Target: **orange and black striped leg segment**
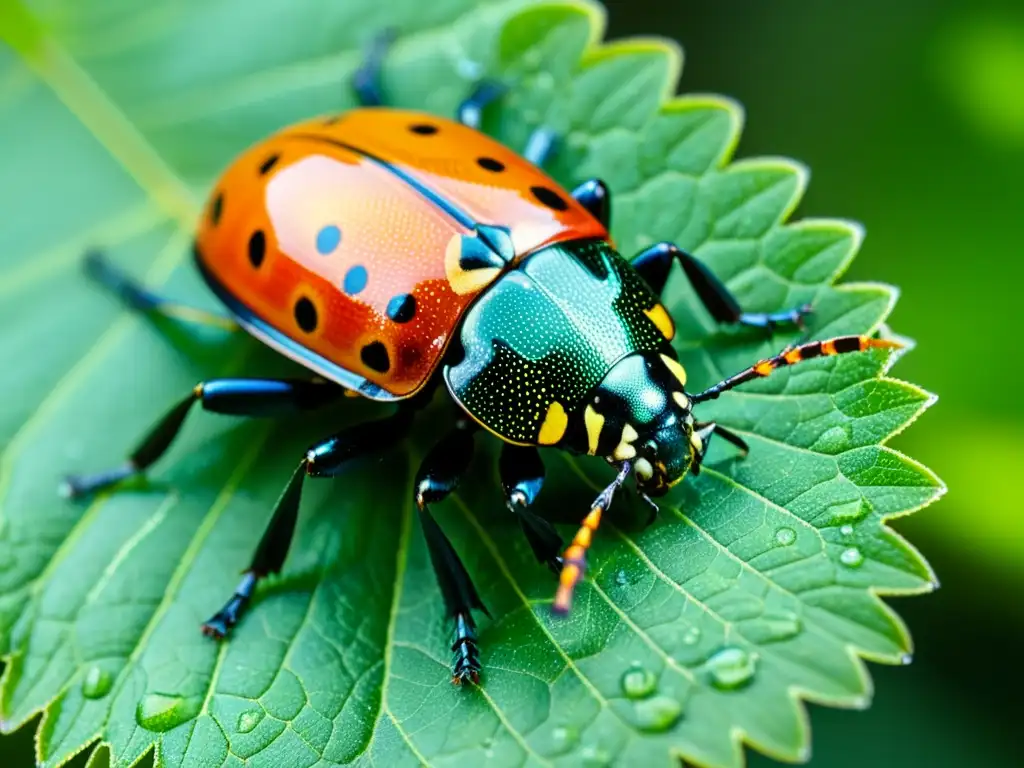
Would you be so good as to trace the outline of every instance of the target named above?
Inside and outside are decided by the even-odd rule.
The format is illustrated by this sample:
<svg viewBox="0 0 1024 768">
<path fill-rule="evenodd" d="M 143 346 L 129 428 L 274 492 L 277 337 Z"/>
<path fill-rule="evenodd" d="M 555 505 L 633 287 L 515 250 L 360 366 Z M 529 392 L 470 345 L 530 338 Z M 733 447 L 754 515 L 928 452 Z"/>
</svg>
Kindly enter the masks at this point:
<svg viewBox="0 0 1024 768">
<path fill-rule="evenodd" d="M 204 410 L 220 414 L 255 417 L 273 417 L 321 407 L 339 398 L 345 390 L 335 384 L 321 380 L 233 379 L 215 379 L 196 385 L 190 394 L 173 407 L 145 436 L 123 464 L 112 469 L 89 475 L 66 477 L 60 488 L 61 495 L 72 498 L 92 493 L 144 472 L 166 452 L 180 431 L 188 414 L 196 402 L 201 403 Z"/>
<path fill-rule="evenodd" d="M 695 476 L 699 474 L 712 437 L 717 435 L 739 449 L 743 458 L 749 454 L 749 446 L 742 438 L 726 428 L 714 422 L 695 422 L 694 427 L 694 433 L 691 439 L 695 444 L 696 452 L 691 471 Z"/>
<path fill-rule="evenodd" d="M 897 342 L 865 336 L 850 335 L 838 337 L 822 341 L 814 341 L 789 348 L 778 355 L 760 361 L 749 368 L 724 380 L 691 398 L 693 404 L 717 398 L 723 393 L 749 381 L 769 376 L 776 369 L 797 364 L 802 361 L 824 356 L 829 356 L 864 351 L 874 348 L 899 348 L 903 346 Z"/>
<path fill-rule="evenodd" d="M 472 615 L 474 609 L 489 615 L 478 594 L 469 575 L 451 543 L 430 512 L 428 505 L 441 501 L 454 491 L 469 466 L 473 453 L 473 425 L 459 425 L 435 445 L 425 458 L 418 472 L 415 485 L 415 499 L 423 532 L 448 615 L 454 621 L 452 673 L 452 682 L 458 686 L 466 682 L 478 683 L 481 669 L 475 624 Z"/>
<path fill-rule="evenodd" d="M 238 324 L 227 316 L 174 302 L 162 297 L 146 288 L 129 275 L 111 264 L 100 251 L 88 251 L 84 257 L 83 264 L 86 274 L 100 284 L 117 295 L 128 307 L 147 314 L 166 317 L 170 319 L 211 326 L 230 331 L 238 331 Z"/>
<path fill-rule="evenodd" d="M 780 325 L 792 324 L 800 328 L 804 328 L 804 318 L 812 312 L 809 305 L 773 313 L 744 313 L 736 299 L 725 285 L 700 261 L 671 243 L 663 242 L 650 247 L 637 255 L 630 262 L 645 279 L 654 292 L 660 295 L 668 279 L 673 261 L 678 261 L 701 301 L 715 320 L 721 323 L 734 323 L 771 330 Z"/>
<path fill-rule="evenodd" d="M 611 207 L 611 194 L 604 182 L 598 179 L 591 179 L 576 187 L 572 192 L 572 197 L 597 219 L 606 228 L 610 227 Z"/>
<path fill-rule="evenodd" d="M 380 80 L 384 59 L 395 38 L 395 31 L 390 29 L 377 34 L 372 40 L 359 67 L 352 76 L 351 86 L 361 106 L 380 106 L 385 103 L 382 92 Z"/>
<path fill-rule="evenodd" d="M 559 583 L 552 609 L 556 615 L 567 615 L 571 608 L 575 588 L 582 579 L 586 568 L 586 556 L 604 513 L 609 509 L 615 494 L 629 475 L 633 465 L 626 461 L 621 466 L 615 479 L 597 497 L 569 547 L 565 550 Z"/>
<path fill-rule="evenodd" d="M 499 471 L 508 509 L 516 516 L 538 562 L 547 565 L 557 576 L 562 570 L 561 552 L 564 546 L 563 540 L 550 522 L 534 513 L 530 508 L 543 486 L 545 469 L 537 448 L 530 446 L 518 446 L 507 443 L 503 445 L 499 461 Z"/>
<path fill-rule="evenodd" d="M 258 581 L 265 576 L 280 572 L 292 542 L 300 508 L 302 485 L 305 477 L 330 477 L 336 475 L 346 462 L 356 457 L 385 449 L 405 435 L 412 420 L 411 411 L 403 409 L 388 418 L 354 426 L 311 447 L 292 475 L 274 510 L 251 560 L 233 594 L 221 609 L 202 625 L 203 634 L 222 639 L 237 622 L 250 600 Z"/>
</svg>

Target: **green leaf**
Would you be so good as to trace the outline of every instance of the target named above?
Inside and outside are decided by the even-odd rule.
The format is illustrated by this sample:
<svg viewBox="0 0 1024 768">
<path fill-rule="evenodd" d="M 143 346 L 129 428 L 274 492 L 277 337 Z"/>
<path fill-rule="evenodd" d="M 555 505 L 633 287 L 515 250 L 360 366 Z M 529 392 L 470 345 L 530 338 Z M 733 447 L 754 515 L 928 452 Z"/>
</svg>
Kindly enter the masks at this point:
<svg viewBox="0 0 1024 768">
<path fill-rule="evenodd" d="M 918 553 L 885 524 L 938 498 L 944 487 L 927 469 L 883 445 L 932 403 L 928 393 L 887 376 L 895 357 L 874 353 L 810 362 L 728 394 L 700 412 L 740 432 L 752 447 L 746 461 L 717 446 L 704 473 L 676 487 L 649 528 L 639 505 L 622 500 L 601 530 L 569 621 L 549 617 L 553 580 L 534 560 L 502 506 L 489 442 L 461 491 L 437 511 L 495 618 L 480 624 L 485 674 L 482 688 L 459 690 L 449 684 L 448 629 L 411 503 L 412 473 L 449 414 L 439 401 L 405 447 L 356 463 L 336 481 L 309 482 L 297 539 L 282 576 L 266 585 L 228 643 L 202 638 L 197 624 L 225 599 L 246 563 L 277 495 L 304 447 L 326 431 L 385 410 L 351 402 L 326 415 L 280 424 L 195 416 L 150 481 L 79 505 L 59 501 L 54 492 L 61 474 L 113 464 L 159 414 L 201 378 L 240 372 L 269 375 L 291 369 L 253 341 L 157 325 L 124 311 L 82 278 L 76 266 L 84 247 L 99 243 L 121 264 L 175 296 L 214 306 L 185 261 L 192 224 L 205 191 L 235 152 L 290 121 L 352 105 L 344 85 L 372 32 L 392 26 L 400 32 L 384 71 L 394 103 L 449 114 L 480 71 L 514 84 L 486 127 L 518 148 L 534 126 L 546 123 L 565 136 L 552 172 L 566 185 L 600 175 L 616 193 L 614 234 L 624 254 L 665 238 L 698 252 L 752 312 L 814 302 L 814 336 L 886 330 L 896 290 L 874 284 L 834 284 L 861 245 L 860 227 L 834 219 L 786 223 L 807 184 L 807 170 L 783 158 L 729 162 L 742 124 L 738 105 L 715 96 L 671 97 L 682 55 L 666 41 L 638 40 L 599 45 L 604 19 L 596 5 L 519 0 L 281 3 L 234 0 L 195 4 L 8 0 L 0 5 L 0 201 L 8 215 L 0 235 L 0 448 L 0 646 L 7 661 L 0 698 L 3 729 L 10 732 L 39 713 L 38 761 L 53 766 L 98 743 L 106 746 L 90 763 L 128 766 L 153 749 L 159 765 L 276 765 L 508 763 L 667 764 L 671 754 L 708 767 L 741 765 L 741 741 L 785 760 L 807 759 L 810 738 L 803 701 L 866 707 L 871 687 L 862 659 L 898 664 L 912 651 L 906 628 L 877 595 L 919 593 L 934 588 L 934 576 Z M 793 338 L 716 328 L 677 274 L 666 292 L 694 390 L 773 352 Z M 552 455 L 541 508 L 573 529 L 608 470 L 599 463 Z"/>
</svg>

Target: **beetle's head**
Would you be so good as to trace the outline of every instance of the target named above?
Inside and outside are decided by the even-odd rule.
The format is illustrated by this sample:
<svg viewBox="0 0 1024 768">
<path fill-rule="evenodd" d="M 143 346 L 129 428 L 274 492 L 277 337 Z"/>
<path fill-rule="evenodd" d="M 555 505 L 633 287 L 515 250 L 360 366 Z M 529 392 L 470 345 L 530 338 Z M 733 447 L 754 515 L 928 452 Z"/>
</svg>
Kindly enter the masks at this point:
<svg viewBox="0 0 1024 768">
<path fill-rule="evenodd" d="M 596 389 L 593 400 L 584 413 L 589 452 L 604 456 L 612 463 L 631 462 L 639 489 L 648 496 L 661 496 L 681 480 L 699 459 L 700 439 L 695 433 L 689 398 L 684 391 L 685 371 L 674 357 L 656 353 L 637 353 L 622 359 L 614 366 Z"/>
</svg>

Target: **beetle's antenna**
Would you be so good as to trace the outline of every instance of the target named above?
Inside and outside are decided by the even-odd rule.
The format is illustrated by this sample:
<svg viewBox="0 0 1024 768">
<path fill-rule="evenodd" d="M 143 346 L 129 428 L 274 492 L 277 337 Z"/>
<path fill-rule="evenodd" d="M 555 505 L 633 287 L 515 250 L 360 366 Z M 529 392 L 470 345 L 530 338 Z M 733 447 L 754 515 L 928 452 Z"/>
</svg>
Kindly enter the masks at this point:
<svg viewBox="0 0 1024 768">
<path fill-rule="evenodd" d="M 863 351 L 872 348 L 901 348 L 902 344 L 890 340 L 851 335 L 838 337 L 823 341 L 809 342 L 789 349 L 774 357 L 762 360 L 744 371 L 732 376 L 700 393 L 691 397 L 691 402 L 696 403 L 717 398 L 722 393 L 754 379 L 767 377 L 777 368 L 794 365 L 802 361 L 818 357 Z"/>
<path fill-rule="evenodd" d="M 632 468 L 631 462 L 624 462 L 612 483 L 603 490 L 596 499 L 569 547 L 565 550 L 562 568 L 559 578 L 559 584 L 552 608 L 553 612 L 559 615 L 566 615 L 570 611 L 574 589 L 582 578 L 586 567 L 586 554 L 591 544 L 593 536 L 600 524 L 603 513 L 608 510 L 616 492 L 627 478 Z"/>
</svg>

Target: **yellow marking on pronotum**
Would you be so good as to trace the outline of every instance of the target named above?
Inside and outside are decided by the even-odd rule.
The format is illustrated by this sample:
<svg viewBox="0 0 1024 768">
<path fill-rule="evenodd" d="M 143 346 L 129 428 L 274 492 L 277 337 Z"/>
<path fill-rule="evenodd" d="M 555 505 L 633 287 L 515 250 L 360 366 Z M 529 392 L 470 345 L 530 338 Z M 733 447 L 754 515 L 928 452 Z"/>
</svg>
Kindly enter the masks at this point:
<svg viewBox="0 0 1024 768">
<path fill-rule="evenodd" d="M 660 356 L 666 366 L 675 377 L 679 381 L 681 385 L 685 387 L 687 380 L 687 375 L 685 370 L 680 363 L 667 355 L 661 354 Z"/>
<path fill-rule="evenodd" d="M 681 392 L 673 392 L 672 396 L 674 400 L 681 409 L 685 410 L 689 409 L 690 404 L 689 400 L 685 394 Z"/>
<path fill-rule="evenodd" d="M 543 445 L 551 445 L 557 443 L 563 436 L 566 430 L 568 422 L 568 418 L 563 406 L 557 400 L 549 406 L 538 436 L 538 442 Z"/>
<path fill-rule="evenodd" d="M 674 336 L 675 329 L 673 321 L 664 307 L 660 303 L 648 310 L 644 310 L 645 315 L 649 318 L 667 340 L 671 340 Z"/>
<path fill-rule="evenodd" d="M 605 421 L 605 417 L 594 410 L 592 406 L 588 405 L 584 413 L 584 419 L 588 440 L 588 455 L 596 455 L 600 434 L 603 428 Z"/>
<path fill-rule="evenodd" d="M 499 276 L 501 269 L 497 267 L 487 267 L 471 270 L 464 270 L 461 264 L 463 235 L 457 234 L 451 238 L 446 248 L 445 259 L 446 277 L 452 289 L 456 294 L 463 295 L 475 292 L 480 290 L 492 282 Z"/>
<path fill-rule="evenodd" d="M 630 444 L 638 438 L 638 433 L 632 426 L 627 423 L 623 428 L 620 442 L 613 451 L 613 458 L 620 461 L 624 461 L 636 457 L 636 449 Z"/>
</svg>

